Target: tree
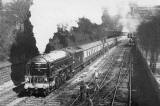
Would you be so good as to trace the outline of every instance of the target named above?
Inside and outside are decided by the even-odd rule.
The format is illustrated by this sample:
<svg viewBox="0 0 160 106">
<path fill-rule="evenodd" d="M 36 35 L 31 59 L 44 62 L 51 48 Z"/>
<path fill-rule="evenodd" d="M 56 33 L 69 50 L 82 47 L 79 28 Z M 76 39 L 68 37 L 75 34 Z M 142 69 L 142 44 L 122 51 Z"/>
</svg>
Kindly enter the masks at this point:
<svg viewBox="0 0 160 106">
<path fill-rule="evenodd" d="M 15 40 L 17 33 L 19 33 L 19 31 L 22 31 L 23 33 L 24 27 L 24 21 L 28 18 L 27 14 L 29 14 L 29 8 L 32 2 L 30 1 L 32 0 L 13 0 L 13 2 L 8 3 L 4 5 L 3 6 L 0 0 L 0 8 L 1 6 L 0 10 L 1 10 L 0 13 L 0 36 L 1 40 L 0 45 L 0 59 L 3 60 L 7 60 L 9 56 L 10 52 L 10 49 L 12 45 Z"/>
<path fill-rule="evenodd" d="M 89 34 L 92 33 L 91 28 L 92 28 L 92 24 L 89 19 L 82 17 L 84 18 L 79 18 L 78 23 L 77 21 L 79 31 L 85 33 Z"/>
<path fill-rule="evenodd" d="M 88 18 L 82 17 L 83 18 L 79 18 L 78 22 L 77 20 L 78 27 L 71 27 L 71 29 L 69 30 L 67 30 L 67 26 L 65 25 L 58 25 L 57 27 L 57 31 L 54 35 L 51 42 L 46 46 L 46 51 L 49 52 L 54 44 L 60 43 L 57 45 L 61 45 L 58 47 L 54 47 L 54 49 L 59 49 L 69 46 L 75 46 L 91 42 L 98 40 L 102 40 L 100 39 L 104 37 L 109 33 L 104 32 L 103 29 L 103 25 L 99 25 L 95 23 L 92 23 Z M 58 42 L 59 41 L 61 42 Z"/>
<path fill-rule="evenodd" d="M 21 31 L 17 32 L 16 39 L 15 37 L 15 42 L 13 44 L 11 48 L 10 59 L 11 57 L 11 62 L 15 63 L 15 61 L 22 62 L 28 61 L 31 58 L 35 56 L 39 53 L 38 50 L 38 48 L 36 46 L 36 42 L 34 37 L 33 34 L 32 29 L 33 31 L 33 26 L 31 24 L 29 20 L 30 14 L 28 14 L 28 20 L 27 18 L 24 22 L 24 30 L 22 33 Z"/>
<path fill-rule="evenodd" d="M 143 49 L 146 53 L 146 58 L 148 54 L 149 51 L 150 56 L 149 54 L 150 60 L 150 65 L 153 72 L 155 72 L 156 64 L 157 60 L 158 62 L 158 58 L 160 51 L 160 30 L 159 32 L 160 24 L 160 19 L 159 21 L 160 16 L 158 15 L 154 17 L 152 17 L 152 19 L 148 22 L 143 22 L 138 28 L 138 32 L 137 36 L 138 34 L 137 39 L 138 37 L 139 42 Z"/>
<path fill-rule="evenodd" d="M 15 19 L 21 23 L 24 23 L 22 22 L 28 18 L 28 15 L 29 9 L 32 3 L 32 0 L 13 0 L 13 2 L 10 2 L 6 7 L 6 9 L 9 11 L 6 11 L 10 14 L 11 14 L 17 18 Z"/>
</svg>

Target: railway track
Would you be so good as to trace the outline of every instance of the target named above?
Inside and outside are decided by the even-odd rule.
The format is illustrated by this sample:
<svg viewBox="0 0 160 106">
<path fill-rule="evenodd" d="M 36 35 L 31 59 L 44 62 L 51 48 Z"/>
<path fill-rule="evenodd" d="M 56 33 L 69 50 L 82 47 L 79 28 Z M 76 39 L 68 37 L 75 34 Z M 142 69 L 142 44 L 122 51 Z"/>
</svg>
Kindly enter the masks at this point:
<svg viewBox="0 0 160 106">
<path fill-rule="evenodd" d="M 103 77 L 103 83 L 104 81 L 107 82 L 103 84 L 97 92 L 91 99 L 92 99 L 94 105 L 97 106 L 126 106 L 131 103 L 130 102 L 131 98 L 128 100 L 127 101 L 128 97 L 129 96 L 128 91 L 132 90 L 127 88 L 129 87 L 127 86 L 129 82 L 128 83 L 129 77 L 129 73 L 128 71 L 129 67 L 125 67 L 130 65 L 128 65 L 129 63 L 129 57 L 128 53 L 129 54 L 127 51 L 129 50 L 125 50 L 124 53 L 121 64 L 119 66 L 119 71 L 116 75 L 115 73 L 115 77 L 111 80 L 110 81 L 106 80 L 107 79 Z M 126 86 L 122 89 L 126 89 L 127 91 L 126 97 L 125 98 L 126 100 L 118 100 L 122 98 L 119 90 L 120 90 L 122 83 L 124 86 L 124 81 L 126 81 Z M 107 74 L 106 75 L 107 77 Z"/>
<path fill-rule="evenodd" d="M 93 92 L 93 95 L 92 93 L 90 99 L 91 97 L 92 101 L 96 98 L 98 93 L 99 93 L 99 90 L 101 90 L 104 86 L 106 83 L 106 81 L 109 82 L 114 78 L 114 75 L 112 70 L 114 66 L 119 55 L 119 53 L 118 53 L 114 55 L 111 55 L 109 59 L 107 59 L 107 60 L 102 66 L 97 69 L 98 70 L 102 70 L 100 71 L 104 70 L 103 74 L 102 72 L 101 75 L 98 77 L 100 78 L 98 82 L 96 83 L 99 85 L 100 89 L 97 90 Z M 79 97 L 79 95 L 71 104 L 71 106 L 74 106 L 76 103 Z M 119 48 L 121 52 L 123 50 L 120 46 Z M 89 87 L 91 83 L 94 83 L 91 81 L 88 85 Z"/>
<path fill-rule="evenodd" d="M 132 104 L 132 80 L 133 66 L 133 57 L 134 56 L 130 55 L 130 59 L 129 70 L 129 100 L 128 104 L 130 104 L 127 106 L 131 106 Z"/>
<path fill-rule="evenodd" d="M 120 67 L 120 71 L 119 71 L 117 80 L 115 88 L 113 93 L 113 97 L 111 101 L 111 106 L 114 106 L 116 104 L 115 101 L 118 90 L 118 88 L 128 74 L 128 69 L 123 70 L 125 69 L 124 68 L 122 68 L 126 66 L 128 61 L 127 60 L 126 58 L 130 58 L 127 56 L 128 54 L 129 53 L 125 54 L 126 52 L 127 51 L 124 52 L 123 61 Z"/>
<path fill-rule="evenodd" d="M 116 106 L 118 103 L 118 106 L 127 106 L 128 104 L 131 105 L 131 90 L 131 86 L 126 86 L 127 91 L 129 91 L 130 93 L 129 95 L 128 93 L 126 99 L 128 99 L 128 94 L 129 96 L 129 100 L 128 100 L 121 102 L 115 100 L 119 97 L 117 96 L 118 92 L 118 89 L 119 91 L 120 86 L 124 81 L 125 80 L 127 84 L 125 85 L 131 85 L 131 79 L 130 79 L 127 77 L 130 76 L 130 78 L 131 78 L 130 71 L 128 73 L 128 69 L 130 68 L 130 59 L 129 54 L 131 53 L 127 52 L 130 50 L 124 50 L 122 54 L 123 54 L 123 56 L 121 64 L 119 66 L 120 69 L 118 73 L 112 76 L 112 74 L 111 76 L 113 70 L 112 69 L 114 63 L 112 60 L 111 64 L 107 65 L 109 67 L 107 68 L 105 67 L 107 71 L 105 72 L 107 73 L 103 74 L 104 75 L 99 77 L 101 78 L 99 82 L 100 88 L 92 93 L 90 97 L 93 102 L 94 106 Z M 71 106 L 74 106 L 76 102 L 77 101 L 79 96 L 71 103 Z M 85 105 L 83 103 L 79 106 L 81 106 Z M 127 81 L 130 80 L 129 82 Z M 127 65 L 128 67 L 126 67 Z"/>
<path fill-rule="evenodd" d="M 24 97 L 20 98 L 16 96 L 18 95 L 10 96 L 9 96 L 8 100 L 4 101 L 3 100 L 3 104 L 10 106 L 44 106 L 62 106 L 71 105 L 77 98 L 79 94 L 79 83 L 80 81 L 76 83 L 71 84 L 71 82 L 73 82 L 74 78 L 72 81 L 72 79 L 68 81 L 58 89 L 56 90 L 46 97 L 45 98 L 41 97 L 33 97 L 35 96 L 28 97 Z M 114 78 L 113 76 L 113 72 L 111 71 L 114 66 L 117 59 L 119 55 L 119 51 L 120 51 L 124 50 L 120 47 L 118 47 L 119 50 L 115 51 L 117 52 L 109 56 L 107 56 L 102 59 L 101 60 L 102 64 L 98 63 L 96 67 L 97 67 L 96 70 L 101 70 L 99 75 L 104 78 L 105 76 L 105 80 L 100 83 L 99 81 L 99 85 L 101 85 L 101 89 L 103 89 L 106 84 L 106 80 L 110 80 Z M 86 81 L 90 87 L 94 81 L 92 77 L 92 75 L 90 79 Z M 107 70 L 109 71 L 106 71 Z"/>
<path fill-rule="evenodd" d="M 31 106 L 35 105 L 44 106 L 64 106 L 62 105 L 66 106 L 67 104 L 71 104 L 71 101 L 73 101 L 77 98 L 79 89 L 79 83 L 74 83 L 76 84 L 68 85 L 72 82 L 69 82 L 63 85 L 58 89 L 53 92 L 45 98 L 39 98 L 31 97 L 27 98 L 21 102 L 16 105 L 19 106 Z M 114 60 L 115 62 L 116 60 L 114 55 L 111 56 L 106 56 L 106 57 L 102 59 L 102 61 L 106 61 L 97 69 L 100 70 L 103 68 L 103 69 L 108 67 L 109 66 L 105 64 L 110 64 L 115 65 L 111 62 Z M 94 79 L 90 79 L 92 80 L 88 81 L 89 82 Z M 118 55 L 118 52 L 115 54 Z"/>
</svg>

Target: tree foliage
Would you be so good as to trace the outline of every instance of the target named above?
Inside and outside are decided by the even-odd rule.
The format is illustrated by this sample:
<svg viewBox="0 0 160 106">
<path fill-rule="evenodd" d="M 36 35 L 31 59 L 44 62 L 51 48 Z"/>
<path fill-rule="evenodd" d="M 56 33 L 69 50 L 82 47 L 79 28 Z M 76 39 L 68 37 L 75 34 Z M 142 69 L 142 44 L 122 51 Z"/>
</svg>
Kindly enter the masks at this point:
<svg viewBox="0 0 160 106">
<path fill-rule="evenodd" d="M 23 23 L 24 20 L 28 18 L 29 9 L 32 3 L 32 0 L 13 0 L 13 2 L 11 2 L 5 6 L 7 14 L 9 14 L 16 18 L 16 21 L 18 21 L 22 23 Z"/>
<path fill-rule="evenodd" d="M 94 23 L 90 22 L 90 20 L 86 18 L 82 17 L 84 18 L 79 18 L 78 23 L 77 21 L 78 27 L 73 27 L 69 30 L 67 29 L 67 25 L 58 25 L 57 28 L 57 32 L 55 32 L 53 37 L 52 40 L 53 42 L 50 42 L 48 43 L 46 47 L 46 51 L 50 50 L 64 48 L 68 46 L 75 46 L 81 44 L 82 44 L 96 40 L 100 39 L 99 38 L 99 36 L 97 36 L 99 31 L 97 30 L 100 30 L 100 25 L 98 25 Z M 58 39 L 59 40 L 58 45 L 61 45 L 57 48 L 58 47 L 53 47 L 53 49 L 51 49 L 53 45 L 54 46 L 55 46 L 54 43 L 53 44 L 54 40 L 56 42 L 58 41 L 54 39 Z"/>
<path fill-rule="evenodd" d="M 57 27 L 57 31 L 58 32 L 54 33 L 53 39 L 52 37 L 52 42 L 49 42 L 46 47 L 46 51 L 48 52 L 48 50 L 52 50 L 57 49 L 63 48 L 69 46 L 74 46 L 91 42 L 98 40 L 100 40 L 104 37 L 109 36 L 107 37 L 112 36 L 114 36 L 114 32 L 115 28 L 110 31 L 106 30 L 108 31 L 103 30 L 107 27 L 111 28 L 110 24 L 107 26 L 103 25 L 106 24 L 104 20 L 103 23 L 99 25 L 95 23 L 93 23 L 87 18 L 83 17 L 78 19 L 77 24 L 79 26 L 75 27 L 71 27 L 71 29 L 69 30 L 67 30 L 67 25 L 58 25 Z M 63 45 L 58 47 L 55 47 L 55 43 L 52 43 L 55 42 L 60 43 L 57 45 Z M 113 24 L 118 24 L 118 21 L 115 23 Z M 58 39 L 61 42 L 57 42 Z M 54 46 L 53 49 L 51 49 L 52 47 L 53 46 Z M 113 26 L 112 27 L 113 29 Z"/>
<path fill-rule="evenodd" d="M 150 21 L 146 22 L 144 22 L 139 26 L 138 31 L 137 38 L 138 36 L 138 41 L 141 46 L 146 53 L 146 57 L 149 56 L 150 60 L 150 65 L 154 63 L 155 65 L 158 60 L 158 57 L 160 53 L 160 30 L 159 32 L 160 26 L 160 16 L 158 15 L 156 16 L 154 16 Z"/>
<path fill-rule="evenodd" d="M 32 53 L 35 55 L 33 52 L 38 52 L 36 47 L 34 47 L 34 49 L 36 50 L 31 50 L 33 47 L 31 46 L 35 46 L 35 39 L 32 32 L 32 26 L 29 20 L 30 15 L 29 8 L 32 3 L 32 1 L 30 0 L 13 0 L 13 1 L 3 5 L 0 14 L 0 36 L 1 40 L 0 45 L 0 58 L 1 60 L 5 60 L 9 58 L 12 60 L 13 60 L 13 55 L 18 58 L 19 57 L 24 57 L 28 58 L 33 56 Z M 25 56 L 20 56 L 23 55 Z"/>
<path fill-rule="evenodd" d="M 15 41 L 12 45 L 10 54 L 11 61 L 13 61 L 13 62 L 18 60 L 19 61 L 23 62 L 25 61 L 29 61 L 27 60 L 38 54 L 38 48 L 36 46 L 36 42 L 32 31 L 33 27 L 30 22 L 29 20 L 30 14 L 28 14 L 28 20 L 27 18 L 24 22 L 24 30 L 22 33 L 21 31 L 17 32 L 16 39 L 15 37 Z"/>
</svg>

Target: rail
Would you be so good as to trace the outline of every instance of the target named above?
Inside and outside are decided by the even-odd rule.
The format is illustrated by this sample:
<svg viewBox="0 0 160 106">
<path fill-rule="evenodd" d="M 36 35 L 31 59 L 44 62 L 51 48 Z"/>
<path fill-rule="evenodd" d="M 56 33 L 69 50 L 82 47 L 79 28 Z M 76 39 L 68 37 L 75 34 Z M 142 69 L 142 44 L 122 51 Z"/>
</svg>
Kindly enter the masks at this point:
<svg viewBox="0 0 160 106">
<path fill-rule="evenodd" d="M 110 71 L 107 71 L 106 75 L 105 76 L 100 85 L 100 88 L 96 91 L 94 93 L 92 98 L 91 98 L 92 100 L 92 102 L 99 91 L 100 90 L 102 89 L 104 85 L 103 84 L 105 81 L 110 72 L 111 71 L 108 69 L 111 69 L 113 65 L 113 60 L 114 62 L 113 58 L 114 59 L 112 54 L 111 58 L 112 62 L 110 63 L 108 68 L 105 70 L 108 70 Z"/>
<path fill-rule="evenodd" d="M 105 64 L 109 61 L 105 61 L 97 70 L 101 70 L 104 66 L 105 68 Z M 74 99 L 70 106 L 74 106 L 72 105 L 77 101 L 80 96 L 79 94 L 76 98 L 77 99 Z M 89 86 L 89 85 L 93 82 L 91 81 L 95 79 L 93 78 L 88 82 L 91 82 L 87 85 Z M 111 55 L 111 59 L 110 60 L 113 60 L 113 55 Z M 106 59 L 109 60 L 108 58 L 108 57 L 103 58 L 106 60 Z"/>
<path fill-rule="evenodd" d="M 132 76 L 133 66 L 132 62 L 133 64 L 133 57 L 130 56 L 130 64 L 129 77 L 129 106 L 131 106 L 132 102 Z"/>
<path fill-rule="evenodd" d="M 104 68 L 105 67 L 107 66 L 104 64 L 108 63 L 109 64 L 107 69 L 104 70 L 108 70 L 105 75 L 101 83 L 100 84 L 100 89 L 99 88 L 96 92 L 95 90 L 92 96 L 93 97 L 90 97 L 92 100 L 93 101 L 99 90 L 102 89 L 104 85 L 103 84 L 105 81 L 107 77 L 111 71 L 110 71 L 113 66 L 113 62 L 114 62 L 117 56 L 111 55 L 109 59 L 108 56 L 103 59 L 108 60 L 104 62 L 97 70 L 100 70 Z M 79 94 L 76 98 L 75 100 L 74 98 L 74 100 L 71 104 L 70 106 L 74 106 L 72 105 L 77 101 L 80 96 Z M 123 48 L 119 46 L 122 51 Z M 89 81 L 91 82 L 87 85 L 89 85 L 93 82 Z M 92 78 L 91 80 L 93 80 Z"/>
<path fill-rule="evenodd" d="M 123 56 L 123 61 L 120 66 L 120 71 L 118 75 L 118 78 L 116 82 L 116 86 L 115 86 L 109 90 L 110 92 L 110 94 L 106 94 L 109 95 L 111 94 L 111 96 L 113 92 L 113 97 L 111 98 L 111 102 L 106 102 L 109 103 L 110 103 L 111 106 L 115 105 L 114 104 L 114 103 L 118 103 L 119 102 L 115 102 L 116 94 L 117 94 L 117 90 L 121 82 L 121 80 L 122 82 L 124 78 L 125 80 L 125 76 L 128 76 L 128 71 L 126 70 L 122 71 L 122 70 L 125 65 L 125 63 L 126 65 L 128 61 L 125 60 L 129 57 L 125 54 L 130 54 L 126 52 L 126 49 Z M 105 95 L 106 96 L 102 98 L 105 100 L 107 98 L 105 97 L 109 97 Z M 98 91 L 104 86 L 102 84 L 100 88 Z M 121 74 L 124 75 L 126 75 L 121 78 Z M 104 78 L 103 83 L 105 79 L 106 78 Z"/>
<path fill-rule="evenodd" d="M 123 61 L 121 65 L 120 66 L 120 70 L 118 76 L 117 82 L 115 88 L 115 89 L 111 103 L 111 106 L 114 106 L 115 99 L 117 92 L 117 90 L 120 84 L 120 78 L 122 73 L 123 67 L 125 63 L 124 61 L 127 56 L 126 55 L 126 49 L 123 56 Z"/>
</svg>

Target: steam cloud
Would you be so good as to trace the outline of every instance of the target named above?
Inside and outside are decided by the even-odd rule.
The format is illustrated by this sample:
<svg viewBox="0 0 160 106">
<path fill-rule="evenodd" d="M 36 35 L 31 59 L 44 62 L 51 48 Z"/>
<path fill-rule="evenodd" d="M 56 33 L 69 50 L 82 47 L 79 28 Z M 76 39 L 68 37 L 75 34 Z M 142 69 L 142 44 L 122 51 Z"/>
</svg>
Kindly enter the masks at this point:
<svg viewBox="0 0 160 106">
<path fill-rule="evenodd" d="M 66 24 L 70 27 L 71 26 L 75 26 L 77 25 L 76 20 L 81 17 L 85 17 L 90 19 L 92 23 L 93 22 L 101 25 L 102 8 L 107 8 L 110 15 L 111 16 L 120 15 L 121 17 L 122 18 L 118 21 L 123 25 L 123 31 L 135 31 L 140 22 L 141 22 L 140 19 L 134 19 L 127 15 L 131 11 L 130 9 L 130 5 L 131 3 L 135 3 L 141 6 L 153 6 L 159 4 L 160 4 L 160 0 L 127 0 L 100 0 L 33 0 L 33 4 L 31 8 L 30 9 L 31 12 L 31 16 L 30 20 L 33 26 L 34 26 L 33 31 L 35 35 L 37 44 L 37 46 L 41 54 L 44 51 L 45 47 L 48 42 L 49 38 L 53 36 L 53 33 L 57 31 L 57 25 L 60 24 Z"/>
</svg>

